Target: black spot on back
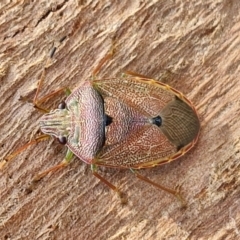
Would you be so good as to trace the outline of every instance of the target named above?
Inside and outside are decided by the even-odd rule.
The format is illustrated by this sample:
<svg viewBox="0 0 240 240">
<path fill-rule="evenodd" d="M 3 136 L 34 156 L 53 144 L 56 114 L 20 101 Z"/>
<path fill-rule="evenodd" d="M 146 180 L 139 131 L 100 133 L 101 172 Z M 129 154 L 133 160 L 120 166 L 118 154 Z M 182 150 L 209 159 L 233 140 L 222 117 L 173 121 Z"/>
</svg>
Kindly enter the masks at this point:
<svg viewBox="0 0 240 240">
<path fill-rule="evenodd" d="M 152 118 L 152 123 L 158 126 L 159 128 L 162 124 L 162 118 L 159 116 Z"/>
<path fill-rule="evenodd" d="M 113 120 L 113 118 L 111 116 L 107 115 L 105 115 L 105 126 L 107 126 L 111 124 Z"/>
</svg>

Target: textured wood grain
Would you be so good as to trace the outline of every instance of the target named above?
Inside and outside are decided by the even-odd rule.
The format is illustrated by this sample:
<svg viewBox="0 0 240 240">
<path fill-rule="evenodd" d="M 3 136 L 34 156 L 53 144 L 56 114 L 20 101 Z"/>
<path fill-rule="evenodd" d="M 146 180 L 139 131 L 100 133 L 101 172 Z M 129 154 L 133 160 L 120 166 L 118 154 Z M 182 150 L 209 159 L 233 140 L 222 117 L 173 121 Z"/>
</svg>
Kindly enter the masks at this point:
<svg viewBox="0 0 240 240">
<path fill-rule="evenodd" d="M 122 206 L 117 196 L 97 179 L 92 176 L 88 166 L 76 158 L 67 168 L 48 176 L 38 183 L 29 195 L 25 191 L 35 174 L 60 162 L 63 158 L 66 150 L 55 141 L 43 142 L 29 148 L 11 161 L 0 172 L 0 239 L 7 239 L 165 239 L 238 239 L 240 232 L 240 126 L 239 122 L 240 94 L 239 74 L 240 70 L 240 8 L 238 0 L 148 1 L 72 1 L 33 1 L 25 0 L 17 1 L 1 0 L 0 7 L 0 106 L 0 130 L 1 134 L 0 147 L 1 160 L 38 133 L 38 119 L 41 114 L 27 102 L 19 101 L 20 96 L 31 98 L 50 50 L 64 36 L 68 37 L 59 47 L 53 60 L 48 66 L 42 96 L 61 86 L 76 87 L 80 82 L 90 78 L 93 70 L 110 49 L 113 38 L 116 49 L 114 57 L 102 69 L 98 78 L 105 77 L 118 76 L 125 70 L 131 70 L 162 81 L 183 92 L 195 105 L 200 115 L 202 129 L 197 146 L 188 154 L 179 160 L 163 166 L 139 172 L 153 180 L 169 187 L 181 186 L 182 193 L 188 203 L 187 209 L 183 210 L 177 200 L 168 194 L 137 180 L 130 171 L 102 168 L 100 173 L 126 193 L 129 202 L 126 206 Z M 46 105 L 55 108 L 61 99 L 59 97 Z"/>
</svg>

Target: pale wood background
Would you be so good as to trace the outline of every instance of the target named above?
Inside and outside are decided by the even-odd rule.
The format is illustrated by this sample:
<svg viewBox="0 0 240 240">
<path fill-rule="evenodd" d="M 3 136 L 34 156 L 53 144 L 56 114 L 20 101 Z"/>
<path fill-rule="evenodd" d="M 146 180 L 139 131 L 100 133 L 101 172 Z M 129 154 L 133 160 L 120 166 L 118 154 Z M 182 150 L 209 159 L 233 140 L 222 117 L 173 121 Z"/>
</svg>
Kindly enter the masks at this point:
<svg viewBox="0 0 240 240">
<path fill-rule="evenodd" d="M 32 97 L 35 88 L 49 51 L 64 35 L 69 36 L 57 51 L 53 61 L 48 67 L 42 96 L 61 86 L 68 86 L 72 89 L 91 76 L 92 70 L 111 47 L 111 39 L 115 38 L 116 52 L 113 59 L 104 66 L 98 77 L 117 76 L 128 69 L 162 81 L 183 92 L 195 105 L 200 115 L 202 130 L 198 144 L 191 152 L 179 160 L 164 166 L 140 171 L 155 181 L 172 188 L 181 186 L 182 192 L 188 203 L 187 209 L 183 210 L 177 200 L 168 194 L 137 180 L 131 172 L 115 169 L 101 169 L 101 174 L 127 194 L 128 203 L 125 207 L 121 205 L 117 196 L 93 176 L 88 166 L 76 158 L 67 168 L 43 179 L 29 195 L 25 191 L 35 174 L 58 163 L 63 159 L 66 149 L 55 141 L 43 142 L 31 147 L 7 164 L 0 173 L 0 239 L 145 239 L 239 239 L 240 231 L 240 123 L 239 119 L 240 111 L 240 4 L 239 0 L 146 1 L 142 0 L 105 1 L 49 0 L 44 1 L 16 0 L 0 0 L 0 107 L 0 153 L 1 159 L 37 134 L 39 113 L 30 104 L 18 100 L 20 96 Z M 60 97 L 48 104 L 52 108 L 57 107 Z"/>
</svg>

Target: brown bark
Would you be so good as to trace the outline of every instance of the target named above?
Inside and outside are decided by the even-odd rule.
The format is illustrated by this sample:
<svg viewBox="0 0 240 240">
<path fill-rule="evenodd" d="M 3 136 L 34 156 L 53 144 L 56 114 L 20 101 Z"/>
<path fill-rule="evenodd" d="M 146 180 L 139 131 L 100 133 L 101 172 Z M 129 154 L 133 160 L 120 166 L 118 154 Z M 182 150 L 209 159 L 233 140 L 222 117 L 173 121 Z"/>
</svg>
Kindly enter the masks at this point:
<svg viewBox="0 0 240 240">
<path fill-rule="evenodd" d="M 163 166 L 139 171 L 144 175 L 168 187 L 181 186 L 181 191 L 188 204 L 186 209 L 181 209 L 179 202 L 172 196 L 136 179 L 130 171 L 104 168 L 100 173 L 127 194 L 128 204 L 123 207 L 115 194 L 91 174 L 89 167 L 76 158 L 68 167 L 48 176 L 36 185 L 31 193 L 27 194 L 25 190 L 35 174 L 58 163 L 63 159 L 66 149 L 58 145 L 56 141 L 42 142 L 27 149 L 3 167 L 0 173 L 0 239 L 238 239 L 240 232 L 240 167 L 239 163 L 240 135 L 239 113 L 240 99 L 239 67 L 240 59 L 240 8 L 238 0 L 148 1 L 62 1 L 31 1 L 27 0 L 15 1 L 2 0 L 0 4 L 0 89 L 1 95 L 0 126 L 1 132 L 0 153 L 1 159 L 37 135 L 39 112 L 31 104 L 18 100 L 20 96 L 31 98 L 50 50 L 64 36 L 68 37 L 59 47 L 46 72 L 46 80 L 40 96 L 60 87 L 67 86 L 73 89 L 82 81 L 90 78 L 93 70 L 110 49 L 113 38 L 115 45 L 115 56 L 101 70 L 99 77 L 114 77 L 126 70 L 134 71 L 162 81 L 184 93 L 195 105 L 200 116 L 202 128 L 199 141 L 195 148 L 179 160 Z M 49 102 L 47 106 L 55 109 L 60 98 Z"/>
</svg>

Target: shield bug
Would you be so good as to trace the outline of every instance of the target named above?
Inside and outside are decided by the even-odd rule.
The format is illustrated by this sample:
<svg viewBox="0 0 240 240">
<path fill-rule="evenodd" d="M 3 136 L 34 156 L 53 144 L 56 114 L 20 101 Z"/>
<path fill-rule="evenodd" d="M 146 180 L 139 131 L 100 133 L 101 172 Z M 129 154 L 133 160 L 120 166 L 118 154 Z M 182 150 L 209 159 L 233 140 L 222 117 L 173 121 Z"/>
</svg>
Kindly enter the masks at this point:
<svg viewBox="0 0 240 240">
<path fill-rule="evenodd" d="M 66 99 L 65 102 L 60 104 L 59 108 L 43 115 L 40 119 L 40 128 L 44 135 L 29 144 L 45 139 L 46 135 L 54 136 L 62 143 L 67 146 L 68 150 L 65 158 L 63 162 L 41 173 L 35 177 L 35 180 L 39 180 L 48 173 L 54 171 L 67 165 L 74 155 L 86 163 L 91 165 L 93 174 L 120 195 L 118 188 L 113 185 L 97 173 L 97 166 L 101 166 L 117 168 L 129 168 L 140 179 L 147 182 L 176 196 L 180 197 L 177 191 L 162 186 L 139 174 L 136 170 L 143 168 L 149 168 L 167 163 L 180 157 L 192 148 L 196 142 L 198 138 L 200 127 L 199 118 L 193 105 L 182 93 L 167 85 L 155 80 L 135 75 L 128 75 L 121 78 L 115 78 L 83 81 Z M 39 107 L 39 101 L 36 101 L 39 89 L 38 89 L 34 99 L 34 102 L 38 109 L 45 110 Z M 49 94 L 45 99 L 52 95 L 54 94 Z"/>
</svg>

